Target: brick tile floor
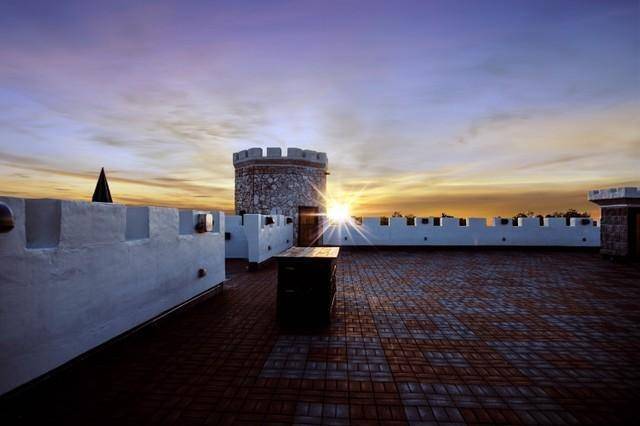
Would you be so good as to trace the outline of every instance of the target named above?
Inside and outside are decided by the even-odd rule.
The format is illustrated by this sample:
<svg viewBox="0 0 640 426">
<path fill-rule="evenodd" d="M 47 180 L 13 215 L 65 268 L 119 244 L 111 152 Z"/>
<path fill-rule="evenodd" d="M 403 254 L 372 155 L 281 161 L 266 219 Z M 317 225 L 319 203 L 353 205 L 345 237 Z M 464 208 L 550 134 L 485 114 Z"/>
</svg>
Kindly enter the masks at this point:
<svg viewBox="0 0 640 426">
<path fill-rule="evenodd" d="M 113 345 L 16 397 L 4 414 L 7 423 L 134 424 L 160 423 L 199 424 L 426 424 L 496 423 L 509 424 L 611 424 L 638 421 L 640 397 L 640 270 L 637 266 L 613 264 L 585 252 L 455 251 L 343 251 L 339 262 L 337 300 L 332 324 L 325 329 L 281 328 L 275 322 L 275 270 L 273 265 L 254 273 L 244 272 L 240 263 L 229 263 L 230 278 L 223 294 Z"/>
</svg>

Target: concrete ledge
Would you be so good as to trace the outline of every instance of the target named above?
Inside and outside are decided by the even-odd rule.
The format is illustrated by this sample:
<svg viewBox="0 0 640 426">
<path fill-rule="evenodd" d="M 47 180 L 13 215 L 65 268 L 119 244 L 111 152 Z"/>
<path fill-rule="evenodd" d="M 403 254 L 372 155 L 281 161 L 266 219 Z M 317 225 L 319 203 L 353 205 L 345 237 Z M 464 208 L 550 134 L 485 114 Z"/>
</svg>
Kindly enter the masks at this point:
<svg viewBox="0 0 640 426">
<path fill-rule="evenodd" d="M 488 245 L 479 246 L 445 245 L 428 246 L 420 245 L 382 245 L 378 246 L 352 245 L 340 245 L 341 251 L 471 251 L 534 251 L 538 252 L 542 251 L 555 252 L 575 252 L 600 253 L 599 247 L 579 246 L 502 246 L 496 245 L 492 246 Z"/>
<path fill-rule="evenodd" d="M 629 199 L 636 199 L 636 201 L 640 200 L 640 187 L 620 187 L 618 188 L 610 188 L 606 189 L 594 190 L 588 192 L 588 200 L 594 202 L 601 200 Z"/>
</svg>

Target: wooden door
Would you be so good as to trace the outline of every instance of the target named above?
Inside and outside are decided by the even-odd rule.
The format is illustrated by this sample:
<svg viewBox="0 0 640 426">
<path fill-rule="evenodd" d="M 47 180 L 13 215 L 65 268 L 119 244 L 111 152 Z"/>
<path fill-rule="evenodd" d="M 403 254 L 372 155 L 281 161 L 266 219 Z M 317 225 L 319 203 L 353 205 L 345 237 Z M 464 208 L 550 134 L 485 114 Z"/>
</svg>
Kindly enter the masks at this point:
<svg viewBox="0 0 640 426">
<path fill-rule="evenodd" d="M 322 244 L 322 233 L 320 216 L 318 207 L 312 207 L 300 206 L 298 213 L 298 246 L 306 247 L 307 246 L 317 246 Z"/>
</svg>

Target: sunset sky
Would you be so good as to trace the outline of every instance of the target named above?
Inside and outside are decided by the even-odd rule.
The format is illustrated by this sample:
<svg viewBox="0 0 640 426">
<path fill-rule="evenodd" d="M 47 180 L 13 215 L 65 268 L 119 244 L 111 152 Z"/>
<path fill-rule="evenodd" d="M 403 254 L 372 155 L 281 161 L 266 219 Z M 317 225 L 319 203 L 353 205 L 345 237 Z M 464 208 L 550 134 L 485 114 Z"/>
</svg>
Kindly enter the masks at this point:
<svg viewBox="0 0 640 426">
<path fill-rule="evenodd" d="M 255 146 L 299 147 L 327 152 L 330 161 L 329 194 L 338 200 L 359 192 L 354 214 L 385 215 L 395 210 L 420 215 L 494 216 L 529 210 L 541 213 L 570 208 L 598 212 L 586 199 L 587 189 L 640 184 L 640 2 L 636 1 L 251 1 L 6 1 L 0 4 L 0 195 L 81 199 L 90 199 L 101 166 L 105 167 L 115 202 L 231 210 L 233 206 L 233 152 Z"/>
</svg>

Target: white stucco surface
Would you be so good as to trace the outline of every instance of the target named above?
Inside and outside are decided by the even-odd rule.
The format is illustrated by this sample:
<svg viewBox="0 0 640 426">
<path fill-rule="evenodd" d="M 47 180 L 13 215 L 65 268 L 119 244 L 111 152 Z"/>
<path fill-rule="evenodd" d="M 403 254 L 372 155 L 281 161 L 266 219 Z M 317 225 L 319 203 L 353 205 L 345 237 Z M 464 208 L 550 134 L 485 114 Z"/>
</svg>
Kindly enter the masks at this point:
<svg viewBox="0 0 640 426">
<path fill-rule="evenodd" d="M 214 212 L 214 232 L 179 234 L 179 217 L 177 209 L 152 207 L 136 208 L 128 213 L 125 205 L 46 200 L 28 200 L 6 197 L 0 197 L 13 210 L 16 226 L 10 233 L 0 235 L 0 395 L 64 363 L 69 360 L 221 283 L 225 277 L 224 254 L 224 213 Z M 206 277 L 198 278 L 199 268 L 207 269 Z M 27 245 L 27 234 L 32 237 Z"/>
<path fill-rule="evenodd" d="M 230 234 L 229 239 L 225 241 L 225 254 L 226 258 L 235 259 L 248 259 L 248 243 L 243 222 L 242 216 L 236 215 L 227 215 L 225 218 L 225 231 Z"/>
<path fill-rule="evenodd" d="M 340 225 L 328 225 L 325 229 L 323 240 L 324 245 L 341 246 L 375 245 L 388 246 L 517 246 L 584 247 L 600 247 L 600 226 L 593 226 L 593 222 L 589 219 L 587 224 L 582 224 L 581 218 L 572 218 L 568 227 L 564 218 L 545 218 L 541 227 L 537 218 L 519 218 L 517 226 L 512 226 L 510 218 L 505 226 L 501 224 L 500 218 L 494 218 L 490 227 L 485 218 L 469 218 L 466 226 L 459 226 L 459 218 L 440 218 L 440 226 L 434 226 L 434 218 L 430 218 L 427 224 L 422 224 L 422 218 L 415 218 L 415 226 L 407 225 L 406 218 L 389 218 L 389 226 L 382 226 L 378 217 L 363 218 L 362 225 L 351 222 Z"/>
<path fill-rule="evenodd" d="M 286 224 L 286 216 L 278 215 L 244 214 L 244 221 L 241 216 L 226 216 L 226 231 L 230 233 L 230 239 L 226 241 L 226 258 L 244 258 L 251 262 L 260 263 L 285 250 L 293 245 L 293 223 Z M 266 224 L 267 216 L 273 218 L 274 224 Z"/>
</svg>

